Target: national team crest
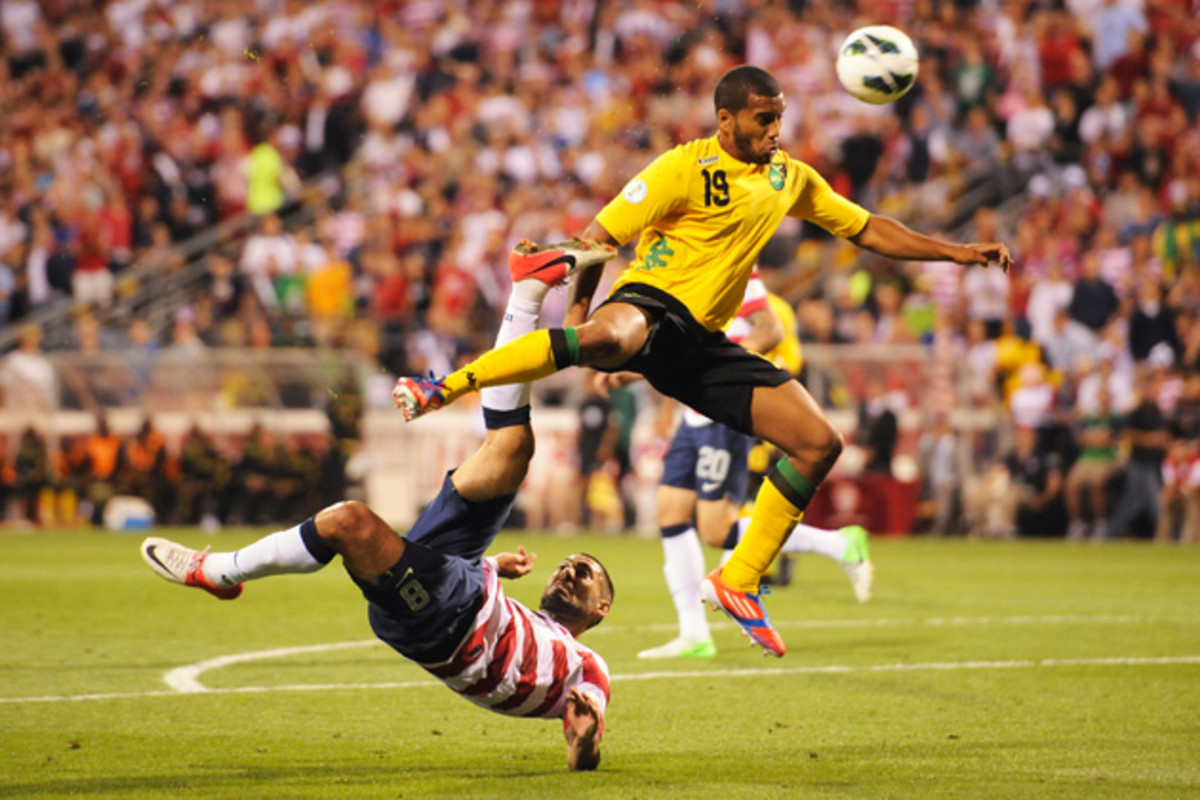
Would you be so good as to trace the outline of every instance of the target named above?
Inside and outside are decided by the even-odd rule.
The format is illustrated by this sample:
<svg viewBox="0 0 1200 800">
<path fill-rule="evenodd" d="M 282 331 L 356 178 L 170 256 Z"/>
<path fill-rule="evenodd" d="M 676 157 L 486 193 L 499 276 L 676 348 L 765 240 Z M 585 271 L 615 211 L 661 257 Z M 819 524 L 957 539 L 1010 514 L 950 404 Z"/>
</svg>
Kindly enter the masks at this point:
<svg viewBox="0 0 1200 800">
<path fill-rule="evenodd" d="M 777 191 L 782 190 L 785 184 L 787 175 L 787 167 L 786 163 L 773 163 L 770 165 L 768 177 L 770 185 Z"/>
</svg>

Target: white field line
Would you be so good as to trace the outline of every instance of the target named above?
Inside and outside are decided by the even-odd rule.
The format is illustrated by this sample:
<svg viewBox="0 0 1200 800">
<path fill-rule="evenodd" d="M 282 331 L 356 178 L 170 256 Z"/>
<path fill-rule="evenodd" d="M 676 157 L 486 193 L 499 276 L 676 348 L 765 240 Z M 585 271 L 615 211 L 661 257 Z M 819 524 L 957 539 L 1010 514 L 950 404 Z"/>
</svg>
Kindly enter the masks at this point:
<svg viewBox="0 0 1200 800">
<path fill-rule="evenodd" d="M 206 687 L 199 682 L 199 676 L 204 672 L 244 662 L 313 653 L 365 647 L 379 644 L 377 639 L 273 649 L 217 657 L 170 670 L 163 675 L 164 682 L 176 692 L 185 693 L 209 691 Z"/>
<path fill-rule="evenodd" d="M 1111 657 L 1025 660 L 900 663 L 873 665 L 841 665 L 665 671 L 614 675 L 612 680 L 622 682 L 670 679 L 780 676 L 787 675 L 980 670 L 1005 670 L 1059 667 L 1200 665 L 1200 655 L 1159 657 Z M 195 689 L 187 691 L 155 691 L 13 698 L 0 698 L 0 704 L 45 703 L 175 696 L 183 694 L 230 694 L 293 691 L 371 690 L 439 687 L 441 683 L 434 680 L 401 682 L 312 684 Z M 312 646 L 294 649 L 304 652 L 362 646 L 376 643 L 372 641 Z M 276 655 L 286 654 L 283 649 L 272 651 Z"/>
<path fill-rule="evenodd" d="M 777 629 L 841 629 L 897 627 L 928 627 L 1032 625 L 1067 625 L 1086 624 L 1115 625 L 1153 623 L 1178 624 L 1197 624 L 1200 618 L 1185 617 L 1173 618 L 1155 618 L 1138 615 L 1013 615 L 996 617 L 973 617 L 969 616 L 913 618 L 847 619 L 825 620 L 783 620 L 773 623 Z M 588 632 L 589 638 L 601 634 L 632 631 L 673 632 L 678 629 L 677 623 L 653 623 L 655 624 L 615 626 L 603 625 Z M 716 629 L 733 629 L 733 623 L 722 621 L 710 622 L 710 627 Z"/>
<path fill-rule="evenodd" d="M 939 617 L 920 619 L 834 620 L 815 620 L 784 623 L 780 627 L 815 628 L 868 628 L 918 625 L 932 627 L 999 624 L 1006 625 L 1048 624 L 1053 625 L 1088 623 L 1105 625 L 1128 624 L 1146 621 L 1135 615 L 1111 616 L 1089 616 L 1047 615 L 1042 616 L 976 617 Z M 249 661 L 368 646 L 378 644 L 377 639 L 331 644 L 283 648 L 222 656 L 173 669 L 164 674 L 164 682 L 177 692 L 185 693 L 209 691 L 198 679 L 207 671 Z M 674 631 L 676 626 L 640 626 L 637 630 L 663 629 Z M 714 629 L 734 628 L 732 622 L 713 623 Z M 615 625 L 610 631 L 623 630 Z"/>
</svg>

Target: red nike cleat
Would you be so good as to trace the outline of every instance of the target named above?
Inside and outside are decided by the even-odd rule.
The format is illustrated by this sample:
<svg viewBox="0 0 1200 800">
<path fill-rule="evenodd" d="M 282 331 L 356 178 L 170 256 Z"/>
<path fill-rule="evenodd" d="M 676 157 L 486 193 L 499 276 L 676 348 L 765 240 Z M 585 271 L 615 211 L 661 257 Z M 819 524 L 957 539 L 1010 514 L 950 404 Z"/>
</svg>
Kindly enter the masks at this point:
<svg viewBox="0 0 1200 800">
<path fill-rule="evenodd" d="M 536 279 L 552 287 L 561 284 L 570 276 L 585 268 L 608 261 L 617 255 L 617 250 L 613 246 L 586 239 L 576 237 L 567 241 L 553 244 L 539 244 L 523 238 L 509 253 L 509 268 L 513 282 L 528 279 Z"/>
<path fill-rule="evenodd" d="M 759 598 L 768 591 L 765 586 L 760 594 L 755 594 L 733 590 L 721 580 L 721 568 L 719 567 L 707 575 L 701 586 L 702 598 L 711 604 L 713 610 L 721 610 L 738 624 L 742 633 L 764 649 L 765 653 L 779 657 L 785 656 L 786 648 L 781 636 L 772 626 Z"/>
</svg>

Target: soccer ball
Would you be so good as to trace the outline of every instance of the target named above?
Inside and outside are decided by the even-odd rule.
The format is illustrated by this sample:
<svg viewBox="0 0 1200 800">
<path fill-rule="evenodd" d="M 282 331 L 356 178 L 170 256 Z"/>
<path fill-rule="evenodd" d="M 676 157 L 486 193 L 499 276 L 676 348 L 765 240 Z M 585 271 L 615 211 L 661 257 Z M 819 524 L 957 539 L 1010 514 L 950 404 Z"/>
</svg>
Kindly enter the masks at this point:
<svg viewBox="0 0 1200 800">
<path fill-rule="evenodd" d="M 867 103 L 878 105 L 890 103 L 907 93 L 914 84 L 918 73 L 919 61 L 917 50 L 909 37 L 901 31 L 891 26 L 875 25 L 860 28 L 850 33 L 839 48 L 836 64 L 837 77 L 845 89 L 856 98 Z"/>
</svg>

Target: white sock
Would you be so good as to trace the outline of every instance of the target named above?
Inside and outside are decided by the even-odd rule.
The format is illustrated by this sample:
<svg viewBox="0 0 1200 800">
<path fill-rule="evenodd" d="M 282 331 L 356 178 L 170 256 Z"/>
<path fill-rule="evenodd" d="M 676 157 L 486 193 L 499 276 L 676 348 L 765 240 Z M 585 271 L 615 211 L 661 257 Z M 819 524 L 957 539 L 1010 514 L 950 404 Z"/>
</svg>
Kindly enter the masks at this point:
<svg viewBox="0 0 1200 800">
<path fill-rule="evenodd" d="M 536 292 L 536 288 L 528 284 L 535 284 L 544 290 L 550 288 L 536 280 L 523 280 L 514 285 L 502 322 L 496 337 L 495 346 L 499 347 L 525 334 L 537 330 L 541 306 L 541 297 L 531 298 Z M 510 411 L 530 404 L 530 383 L 486 387 L 481 391 L 483 407 L 498 411 Z"/>
<path fill-rule="evenodd" d="M 677 613 L 680 637 L 695 641 L 703 641 L 711 638 L 699 587 L 705 575 L 704 556 L 695 527 L 690 527 L 684 533 L 662 539 L 664 558 L 663 572 Z"/>
<path fill-rule="evenodd" d="M 204 575 L 217 587 L 228 588 L 244 581 L 274 575 L 308 573 L 321 569 L 326 564 L 313 557 L 302 539 L 299 524 L 286 530 L 275 532 L 234 552 L 213 552 L 208 554 L 203 566 Z"/>
<path fill-rule="evenodd" d="M 727 541 L 723 547 L 718 564 L 720 566 L 724 566 L 732 556 L 733 550 L 744 534 L 750 523 L 750 516 L 738 517 L 737 524 L 737 533 L 736 540 L 731 542 Z"/>
<path fill-rule="evenodd" d="M 838 531 L 825 530 L 799 523 L 784 544 L 782 550 L 788 553 L 814 553 L 825 556 L 839 563 L 845 556 L 850 541 Z"/>
</svg>

